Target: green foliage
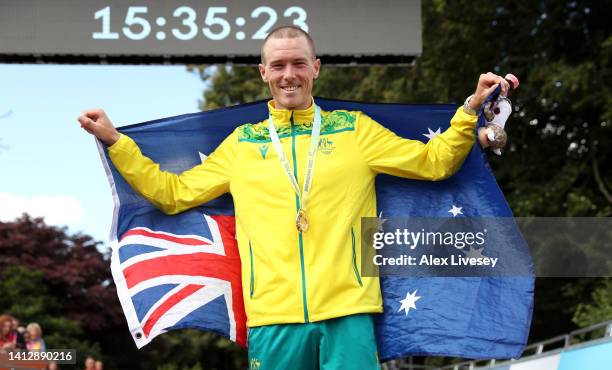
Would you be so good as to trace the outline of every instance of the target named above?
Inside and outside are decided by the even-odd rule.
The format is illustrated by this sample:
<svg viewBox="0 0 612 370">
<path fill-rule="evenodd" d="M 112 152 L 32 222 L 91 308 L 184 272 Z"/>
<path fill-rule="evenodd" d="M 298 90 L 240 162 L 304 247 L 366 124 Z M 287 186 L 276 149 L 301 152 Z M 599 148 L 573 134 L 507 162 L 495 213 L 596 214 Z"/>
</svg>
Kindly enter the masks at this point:
<svg viewBox="0 0 612 370">
<path fill-rule="evenodd" d="M 151 345 L 152 347 L 146 351 L 153 355 L 154 359 L 153 363 L 158 364 L 157 369 L 162 370 L 176 369 L 179 370 L 192 370 L 196 369 L 209 370 L 218 370 L 247 368 L 246 351 L 235 344 L 224 338 L 212 333 L 193 330 L 182 330 L 166 333 L 161 341 L 156 339 Z"/>
<path fill-rule="evenodd" d="M 63 317 L 62 307 L 58 298 L 50 294 L 47 286 L 44 281 L 42 272 L 30 270 L 20 266 L 12 266 L 3 271 L 0 278 L 0 312 L 9 313 L 18 318 L 24 327 L 31 322 L 36 322 L 40 324 L 43 330 L 43 334 L 47 347 L 55 349 L 62 348 L 75 348 L 79 355 L 85 353 L 99 356 L 100 352 L 99 344 L 84 340 L 84 332 L 78 322 Z"/>
<path fill-rule="evenodd" d="M 243 103 L 249 101 L 261 100 L 270 96 L 266 86 L 262 81 L 258 70 L 255 66 L 247 68 L 245 67 L 232 68 L 228 66 L 220 66 L 210 69 L 201 66 L 197 67 L 191 66 L 188 70 L 197 71 L 204 82 L 209 84 L 215 88 L 204 90 L 204 102 L 199 103 L 209 109 L 214 109 Z"/>
<path fill-rule="evenodd" d="M 65 229 L 46 225 L 42 219 L 34 218 L 25 215 L 13 222 L 5 223 L 0 222 L 0 272 L 13 266 L 23 266 L 30 270 L 42 273 L 42 280 L 49 296 L 55 297 L 51 304 L 62 306 L 62 315 L 78 322 L 82 328 L 96 331 L 120 322 L 122 316 L 114 286 L 109 284 L 111 277 L 107 259 L 97 249 L 97 243 L 91 237 L 83 235 L 68 235 Z"/>
<path fill-rule="evenodd" d="M 200 363 L 196 363 L 194 366 L 190 367 L 178 367 L 180 366 L 174 363 L 168 363 L 170 364 L 165 364 L 157 367 L 157 370 L 206 370 Z"/>
<path fill-rule="evenodd" d="M 0 312 L 6 312 L 17 316 L 27 321 L 37 319 L 38 315 L 46 313 L 46 307 L 57 307 L 57 303 L 55 297 L 48 297 L 47 287 L 42 284 L 42 273 L 29 270 L 23 267 L 13 266 L 3 271 L 0 281 L 0 291 L 4 293 L 0 297 Z"/>
<path fill-rule="evenodd" d="M 612 278 L 608 278 L 603 281 L 603 283 L 592 292 L 592 301 L 588 303 L 581 303 L 579 304 L 573 317 L 573 321 L 581 327 L 585 327 L 609 320 L 612 320 Z"/>
</svg>

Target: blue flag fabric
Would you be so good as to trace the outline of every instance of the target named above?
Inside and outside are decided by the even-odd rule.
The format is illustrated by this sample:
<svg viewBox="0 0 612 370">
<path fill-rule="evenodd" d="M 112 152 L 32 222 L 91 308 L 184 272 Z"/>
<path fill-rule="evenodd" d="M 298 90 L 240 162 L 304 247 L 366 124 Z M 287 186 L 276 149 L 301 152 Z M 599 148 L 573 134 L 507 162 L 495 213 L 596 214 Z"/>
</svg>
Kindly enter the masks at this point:
<svg viewBox="0 0 612 370">
<path fill-rule="evenodd" d="M 176 216 L 166 216 L 132 190 L 114 168 L 103 147 L 99 146 L 115 199 L 115 211 L 111 235 L 113 275 L 130 330 L 138 347 L 145 345 L 157 335 L 169 330 L 189 327 L 213 331 L 246 345 L 246 333 L 239 275 L 239 265 L 233 231 L 233 203 L 229 194 Z M 484 277 L 381 277 L 384 313 L 376 316 L 376 332 L 380 359 L 385 360 L 411 355 L 440 355 L 473 358 L 519 358 L 527 341 L 533 305 L 534 276 L 530 273 L 524 276 Z M 459 172 L 447 180 L 436 182 L 416 181 L 381 175 L 376 178 L 377 206 L 385 217 L 451 217 L 451 209 L 467 217 L 511 217 L 512 213 L 487 163 L 485 153 L 476 144 Z M 264 120 L 268 115 L 266 102 L 257 102 L 233 107 L 167 118 L 124 127 L 120 130 L 135 140 L 144 154 L 160 164 L 162 169 L 179 173 L 201 162 L 237 125 Z M 400 136 L 423 141 L 447 129 L 456 107 L 451 105 L 370 104 L 315 98 L 323 110 L 345 109 L 362 111 Z M 514 244 L 518 261 L 532 271 L 532 263 L 523 241 Z M 181 247 L 197 245 L 205 250 L 190 257 Z M 417 309 L 402 309 L 402 301 L 410 294 Z M 194 270 L 183 274 L 175 265 Z"/>
</svg>

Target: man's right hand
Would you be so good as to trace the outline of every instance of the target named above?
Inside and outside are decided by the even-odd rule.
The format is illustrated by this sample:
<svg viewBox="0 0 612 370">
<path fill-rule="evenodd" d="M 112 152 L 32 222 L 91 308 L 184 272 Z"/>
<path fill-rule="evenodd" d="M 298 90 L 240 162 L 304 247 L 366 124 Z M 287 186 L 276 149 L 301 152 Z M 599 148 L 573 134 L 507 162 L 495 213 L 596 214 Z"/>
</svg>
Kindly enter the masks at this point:
<svg viewBox="0 0 612 370">
<path fill-rule="evenodd" d="M 120 136 L 119 132 L 115 128 L 105 112 L 101 109 L 92 109 L 84 111 L 78 118 L 78 121 L 83 129 L 89 133 L 94 135 L 101 141 L 108 146 L 111 146 L 119 140 Z"/>
</svg>

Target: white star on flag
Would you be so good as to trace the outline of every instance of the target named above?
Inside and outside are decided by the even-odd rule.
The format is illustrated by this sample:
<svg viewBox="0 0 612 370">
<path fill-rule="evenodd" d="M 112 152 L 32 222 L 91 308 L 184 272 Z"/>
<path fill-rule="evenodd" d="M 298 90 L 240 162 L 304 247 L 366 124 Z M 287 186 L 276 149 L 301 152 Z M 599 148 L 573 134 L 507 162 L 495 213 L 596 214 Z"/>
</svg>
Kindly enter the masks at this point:
<svg viewBox="0 0 612 370">
<path fill-rule="evenodd" d="M 208 156 L 200 152 L 198 152 L 201 162 L 204 163 L 204 162 L 207 158 Z"/>
<path fill-rule="evenodd" d="M 428 134 L 424 134 L 422 135 L 426 137 L 430 140 L 437 136 L 441 134 L 441 130 L 439 127 L 435 132 L 428 128 Z"/>
<path fill-rule="evenodd" d="M 406 298 L 400 301 L 401 305 L 401 306 L 398 311 L 399 312 L 403 310 L 405 310 L 406 317 L 408 313 L 411 308 L 416 310 L 415 302 L 422 297 L 416 295 L 417 290 L 416 289 L 412 294 L 408 293 L 406 294 Z"/>
<path fill-rule="evenodd" d="M 453 217 L 455 217 L 459 214 L 461 214 L 463 215 L 462 211 L 462 207 L 458 207 L 453 204 L 451 209 L 448 212 L 453 214 Z"/>
<path fill-rule="evenodd" d="M 386 220 L 382 218 L 382 210 L 377 218 L 376 223 L 377 221 L 377 231 L 383 231 L 384 229 L 383 225 Z"/>
</svg>

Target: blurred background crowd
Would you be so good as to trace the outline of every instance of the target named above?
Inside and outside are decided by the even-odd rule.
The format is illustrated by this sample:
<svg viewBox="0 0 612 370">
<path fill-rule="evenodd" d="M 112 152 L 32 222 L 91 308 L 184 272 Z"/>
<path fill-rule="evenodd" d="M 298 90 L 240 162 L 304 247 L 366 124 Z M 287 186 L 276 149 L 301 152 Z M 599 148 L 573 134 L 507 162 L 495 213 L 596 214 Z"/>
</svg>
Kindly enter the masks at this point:
<svg viewBox="0 0 612 370">
<path fill-rule="evenodd" d="M 35 322 L 31 322 L 25 326 L 22 326 L 20 320 L 16 317 L 6 314 L 0 314 L 0 354 L 7 354 L 10 352 L 18 352 L 43 351 L 47 350 L 45 342 L 42 336 L 43 332 L 41 326 Z M 88 355 L 84 361 L 84 370 L 103 370 L 104 366 L 103 362 Z M 59 365 L 51 360 L 45 369 L 52 370 L 59 369 Z"/>
<path fill-rule="evenodd" d="M 5 314 L 0 314 L 0 351 L 5 352 L 16 350 L 23 351 L 42 351 L 46 350 L 44 339 L 42 337 L 42 330 L 39 324 L 35 322 L 30 322 L 26 327 L 22 326 L 18 318 Z"/>
</svg>

